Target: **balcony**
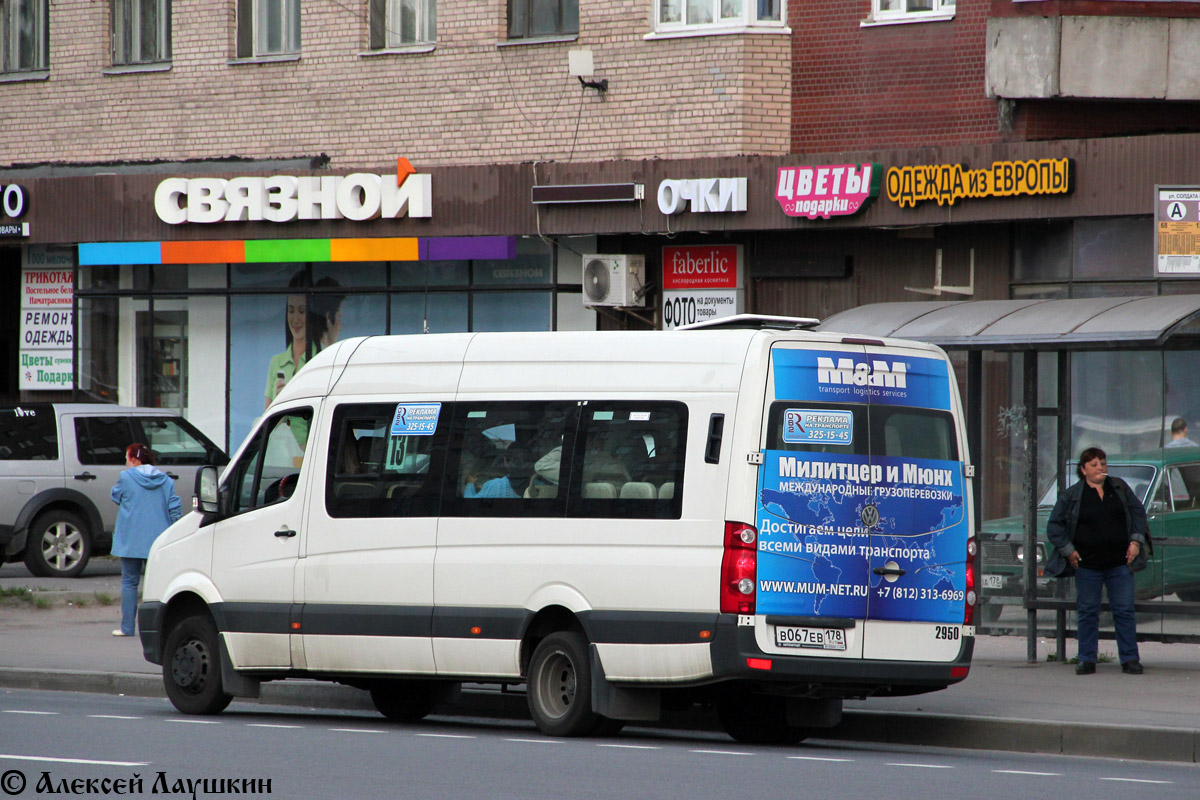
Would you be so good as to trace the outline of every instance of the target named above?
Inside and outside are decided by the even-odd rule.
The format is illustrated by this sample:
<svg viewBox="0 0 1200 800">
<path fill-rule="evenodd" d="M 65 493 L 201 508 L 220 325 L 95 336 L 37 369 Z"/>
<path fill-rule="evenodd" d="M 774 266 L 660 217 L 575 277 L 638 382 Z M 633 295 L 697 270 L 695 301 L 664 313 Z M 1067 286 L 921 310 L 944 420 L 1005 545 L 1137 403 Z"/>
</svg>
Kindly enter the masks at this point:
<svg viewBox="0 0 1200 800">
<path fill-rule="evenodd" d="M 990 17 L 987 24 L 986 80 L 988 96 L 1014 100 L 1061 98 L 1164 100 L 1200 100 L 1200 18 L 1125 16 L 1016 16 Z"/>
</svg>

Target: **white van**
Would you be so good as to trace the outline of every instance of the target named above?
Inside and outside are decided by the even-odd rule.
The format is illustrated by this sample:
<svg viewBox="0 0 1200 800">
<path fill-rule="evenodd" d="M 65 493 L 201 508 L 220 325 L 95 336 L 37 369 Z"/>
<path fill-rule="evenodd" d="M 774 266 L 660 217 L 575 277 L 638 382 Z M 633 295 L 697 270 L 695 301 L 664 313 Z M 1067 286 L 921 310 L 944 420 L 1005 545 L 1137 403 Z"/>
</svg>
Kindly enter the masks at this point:
<svg viewBox="0 0 1200 800">
<path fill-rule="evenodd" d="M 531 716 L 547 735 L 582 735 L 615 731 L 626 720 L 655 720 L 664 704 L 713 703 L 727 732 L 745 742 L 793 741 L 840 720 L 842 699 L 939 690 L 967 676 L 974 639 L 974 554 L 970 478 L 959 396 L 951 366 L 942 350 L 925 344 L 814 333 L 795 320 L 784 329 L 740 317 L 731 325 L 669 332 L 493 333 L 369 337 L 343 341 L 314 358 L 281 392 L 221 476 L 206 468 L 196 480 L 200 508 L 162 534 L 150 554 L 139 621 L 146 659 L 162 664 L 167 693 L 181 712 L 216 714 L 235 696 L 255 696 L 261 681 L 297 677 L 332 680 L 368 689 L 379 711 L 392 719 L 417 720 L 466 682 L 526 685 Z"/>
</svg>

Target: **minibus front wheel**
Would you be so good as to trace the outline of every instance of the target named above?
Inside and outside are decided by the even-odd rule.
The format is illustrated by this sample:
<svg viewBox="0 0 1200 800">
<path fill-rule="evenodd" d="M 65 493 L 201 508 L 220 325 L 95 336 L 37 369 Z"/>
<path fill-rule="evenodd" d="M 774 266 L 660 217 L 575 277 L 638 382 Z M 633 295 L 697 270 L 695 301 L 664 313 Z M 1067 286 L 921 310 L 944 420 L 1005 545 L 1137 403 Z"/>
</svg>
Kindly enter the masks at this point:
<svg viewBox="0 0 1200 800">
<path fill-rule="evenodd" d="M 606 720 L 593 711 L 591 692 L 591 669 L 586 642 L 581 634 L 570 631 L 559 631 L 546 636 L 537 646 L 530 662 L 527 684 L 527 699 L 531 715 L 538 728 L 545 734 L 553 736 L 586 736 L 596 733 Z"/>
<path fill-rule="evenodd" d="M 165 690 L 173 705 L 182 713 L 202 715 L 216 714 L 225 709 L 233 698 L 225 692 L 221 675 L 218 633 L 214 622 L 207 616 L 196 615 L 185 618 L 172 628 L 167 637 L 163 661 L 163 669 Z"/>
</svg>

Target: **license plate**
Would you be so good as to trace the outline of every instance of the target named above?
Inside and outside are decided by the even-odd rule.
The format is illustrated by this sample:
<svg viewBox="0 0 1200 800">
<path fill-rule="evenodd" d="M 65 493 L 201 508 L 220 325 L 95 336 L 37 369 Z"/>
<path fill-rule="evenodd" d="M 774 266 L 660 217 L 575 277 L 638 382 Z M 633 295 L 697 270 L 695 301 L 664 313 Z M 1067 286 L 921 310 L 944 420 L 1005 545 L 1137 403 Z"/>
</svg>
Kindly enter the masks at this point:
<svg viewBox="0 0 1200 800">
<path fill-rule="evenodd" d="M 822 628 L 787 626 L 775 626 L 775 646 L 808 649 L 842 651 L 846 650 L 845 630 L 837 628 L 830 629 Z"/>
<path fill-rule="evenodd" d="M 1003 589 L 1003 577 L 1000 575 L 992 574 L 990 575 L 984 575 L 983 578 L 982 585 L 984 589 Z"/>
</svg>

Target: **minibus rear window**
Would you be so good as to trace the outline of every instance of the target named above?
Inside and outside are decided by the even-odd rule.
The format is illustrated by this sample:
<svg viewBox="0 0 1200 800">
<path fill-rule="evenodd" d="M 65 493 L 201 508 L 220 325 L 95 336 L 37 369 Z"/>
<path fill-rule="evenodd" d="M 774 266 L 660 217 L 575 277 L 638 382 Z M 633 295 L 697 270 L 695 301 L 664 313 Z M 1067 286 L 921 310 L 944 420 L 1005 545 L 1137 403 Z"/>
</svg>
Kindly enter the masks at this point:
<svg viewBox="0 0 1200 800">
<path fill-rule="evenodd" d="M 767 449 L 785 451 L 833 453 L 868 456 L 887 456 L 956 461 L 958 454 L 953 417 L 949 412 L 913 407 L 845 403 L 837 404 L 813 402 L 779 401 L 772 405 L 768 424 Z"/>
</svg>

